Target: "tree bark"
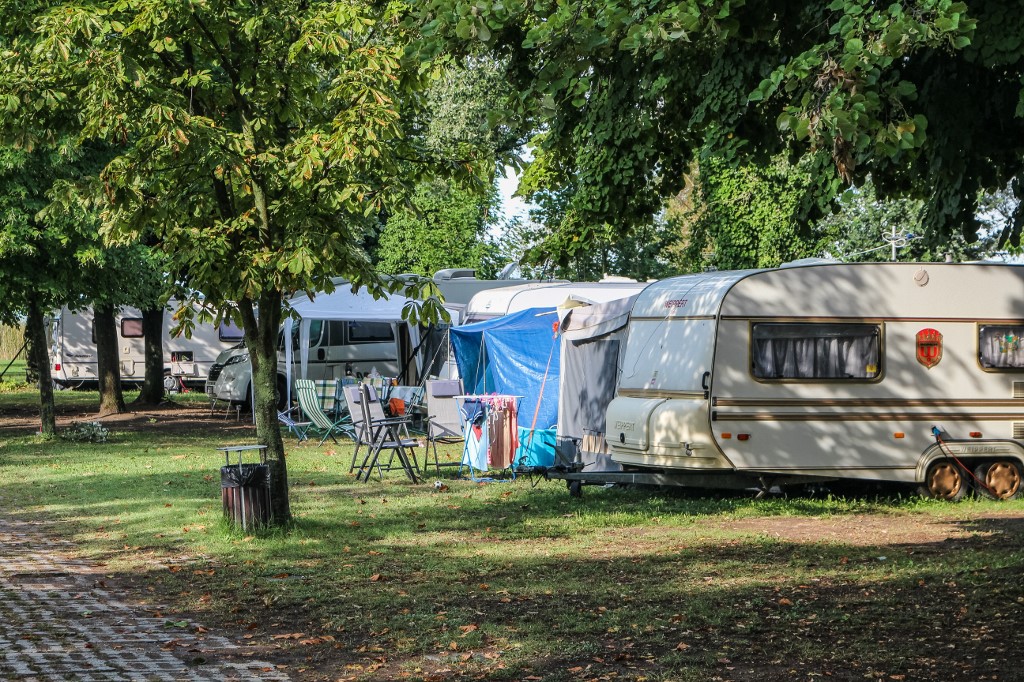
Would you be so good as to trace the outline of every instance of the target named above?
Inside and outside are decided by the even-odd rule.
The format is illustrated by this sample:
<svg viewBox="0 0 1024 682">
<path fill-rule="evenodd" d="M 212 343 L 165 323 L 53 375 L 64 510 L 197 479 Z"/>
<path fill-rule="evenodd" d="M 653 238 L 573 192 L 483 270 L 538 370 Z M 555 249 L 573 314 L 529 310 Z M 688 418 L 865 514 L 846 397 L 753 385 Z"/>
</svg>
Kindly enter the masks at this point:
<svg viewBox="0 0 1024 682">
<path fill-rule="evenodd" d="M 114 309 L 109 306 L 94 306 L 94 323 L 97 351 L 97 369 L 100 397 L 99 413 L 102 415 L 126 412 L 122 390 L 118 359 L 118 344 Z"/>
<path fill-rule="evenodd" d="M 144 358 L 145 368 L 144 381 L 139 396 L 134 402 L 147 405 L 157 405 L 162 402 L 164 394 L 164 372 L 165 368 L 162 343 L 164 312 L 163 305 L 142 311 L 142 324 L 144 336 Z"/>
<path fill-rule="evenodd" d="M 253 392 L 257 442 L 268 446 L 267 454 L 271 477 L 271 491 L 272 525 L 284 525 L 291 521 L 286 459 L 277 414 L 277 339 L 281 317 L 281 295 L 279 290 L 263 291 L 257 301 L 245 297 L 238 302 L 252 371 L 250 388 Z M 258 319 L 254 313 L 257 307 L 259 311 Z"/>
<path fill-rule="evenodd" d="M 50 363 L 43 312 L 36 297 L 30 295 L 26 325 L 26 339 L 28 343 L 28 354 L 37 369 L 40 393 L 40 406 L 41 434 L 48 439 L 56 434 L 54 395 L 50 367 Z"/>
</svg>

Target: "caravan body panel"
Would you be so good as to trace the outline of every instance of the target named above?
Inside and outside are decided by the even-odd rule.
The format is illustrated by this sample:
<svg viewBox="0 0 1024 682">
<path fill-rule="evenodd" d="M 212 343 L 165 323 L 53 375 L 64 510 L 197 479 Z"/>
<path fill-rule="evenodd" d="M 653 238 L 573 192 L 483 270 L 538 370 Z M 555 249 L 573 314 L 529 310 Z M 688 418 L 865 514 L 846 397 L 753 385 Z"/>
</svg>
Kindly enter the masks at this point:
<svg viewBox="0 0 1024 682">
<path fill-rule="evenodd" d="M 935 443 L 932 426 L 947 431 L 952 439 L 979 439 L 971 454 L 985 455 L 988 441 L 1010 442 L 1024 435 L 1024 267 L 1004 265 L 879 263 L 818 265 L 736 273 L 713 273 L 676 278 L 651 286 L 634 305 L 624 370 L 617 397 L 609 409 L 609 426 L 627 412 L 647 436 L 634 439 L 609 430 L 614 460 L 638 466 L 681 469 L 697 468 L 686 457 L 671 457 L 689 439 L 714 455 L 701 459 L 735 471 L 920 482 L 922 456 Z M 700 365 L 708 368 L 705 393 L 698 397 L 694 386 Z M 654 407 L 648 400 L 665 399 Z"/>
<path fill-rule="evenodd" d="M 243 336 L 242 330 L 227 321 L 219 325 L 197 322 L 190 337 L 172 333 L 177 323 L 173 315 L 179 304 L 172 300 L 165 309 L 162 338 L 165 373 L 184 384 L 202 388 L 211 367 L 221 352 L 239 343 Z M 94 317 L 91 307 L 75 312 L 64 307 L 52 320 L 51 373 L 55 381 L 64 385 L 73 386 L 97 381 L 97 355 L 93 326 Z M 127 305 L 116 314 L 115 323 L 118 342 L 117 350 L 122 381 L 126 383 L 140 383 L 144 380 L 145 366 L 145 345 L 142 330 L 142 312 Z"/>
</svg>

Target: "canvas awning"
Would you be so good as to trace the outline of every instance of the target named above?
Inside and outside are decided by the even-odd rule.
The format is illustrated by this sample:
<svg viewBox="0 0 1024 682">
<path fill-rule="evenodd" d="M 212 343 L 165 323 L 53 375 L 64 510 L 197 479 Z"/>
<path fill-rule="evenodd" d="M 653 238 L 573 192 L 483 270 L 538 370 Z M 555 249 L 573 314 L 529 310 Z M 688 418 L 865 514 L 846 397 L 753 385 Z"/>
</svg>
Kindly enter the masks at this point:
<svg viewBox="0 0 1024 682">
<path fill-rule="evenodd" d="M 343 284 L 331 294 L 319 293 L 312 299 L 306 296 L 297 296 L 290 301 L 294 316 L 287 316 L 284 321 L 285 339 L 290 339 L 296 321 L 293 317 L 298 315 L 300 378 L 306 378 L 308 371 L 308 361 L 310 326 L 311 320 L 383 322 L 391 324 L 397 342 L 400 326 L 407 325 L 412 348 L 418 348 L 420 341 L 419 328 L 415 325 L 410 325 L 402 318 L 402 311 L 408 305 L 414 305 L 413 300 L 395 293 L 386 298 L 376 299 L 363 286 L 354 292 L 348 285 Z M 284 346 L 288 397 L 290 403 L 291 371 L 293 360 L 293 351 L 291 342 L 286 342 Z M 415 360 L 418 373 L 422 371 L 422 358 L 417 354 Z"/>
</svg>

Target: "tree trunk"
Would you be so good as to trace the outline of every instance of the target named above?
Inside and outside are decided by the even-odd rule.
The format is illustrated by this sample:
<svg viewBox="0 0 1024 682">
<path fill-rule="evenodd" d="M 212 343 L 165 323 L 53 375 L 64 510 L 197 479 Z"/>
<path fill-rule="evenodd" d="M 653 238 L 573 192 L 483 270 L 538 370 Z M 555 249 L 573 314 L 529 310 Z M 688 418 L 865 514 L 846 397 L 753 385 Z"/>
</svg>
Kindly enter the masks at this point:
<svg viewBox="0 0 1024 682">
<path fill-rule="evenodd" d="M 53 437 L 56 431 L 54 398 L 44 318 L 38 300 L 35 296 L 31 296 L 29 300 L 28 313 L 26 324 L 26 339 L 28 343 L 28 355 L 37 369 L 40 393 L 40 409 L 41 433 L 45 438 Z"/>
<path fill-rule="evenodd" d="M 279 291 L 264 291 L 257 301 L 259 317 L 255 315 L 254 300 L 245 298 L 238 302 L 252 371 L 251 386 L 253 393 L 257 441 L 268 446 L 267 453 L 271 476 L 271 492 L 272 524 L 285 525 L 291 520 L 286 460 L 277 415 L 277 339 L 281 316 L 281 296 Z"/>
<path fill-rule="evenodd" d="M 97 369 L 100 397 L 99 414 L 104 415 L 126 412 L 122 391 L 118 359 L 118 344 L 114 309 L 109 306 L 94 306 L 94 325 L 97 350 Z"/>
<path fill-rule="evenodd" d="M 164 392 L 164 364 L 162 340 L 164 312 L 163 306 L 158 306 L 151 309 L 142 310 L 142 323 L 144 338 L 144 348 L 145 368 L 144 381 L 139 396 L 134 402 L 149 405 L 157 405 L 163 400 Z"/>
</svg>

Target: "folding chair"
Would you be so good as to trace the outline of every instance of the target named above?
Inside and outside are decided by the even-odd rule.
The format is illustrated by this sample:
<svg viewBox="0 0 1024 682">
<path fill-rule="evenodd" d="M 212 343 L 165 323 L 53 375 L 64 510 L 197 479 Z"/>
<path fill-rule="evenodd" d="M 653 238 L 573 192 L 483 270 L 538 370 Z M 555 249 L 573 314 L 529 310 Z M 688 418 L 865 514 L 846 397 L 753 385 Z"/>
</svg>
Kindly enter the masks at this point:
<svg viewBox="0 0 1024 682">
<path fill-rule="evenodd" d="M 323 410 L 313 381 L 300 379 L 295 381 L 296 394 L 302 413 L 311 423 L 307 430 L 323 435 L 318 445 L 322 445 L 329 437 L 336 443 L 335 433 L 346 434 L 346 428 L 343 422 L 347 418 L 337 419 L 332 419 Z"/>
<path fill-rule="evenodd" d="M 363 430 L 367 437 L 367 452 L 359 466 L 356 478 L 362 477 L 365 482 L 375 466 L 381 479 L 384 468 L 391 471 L 396 456 L 402 469 L 414 484 L 418 482 L 418 463 L 415 456 L 416 440 L 409 438 L 407 433 L 408 417 L 376 419 L 374 405 L 384 414 L 371 386 L 365 385 L 358 387 Z M 391 452 L 388 464 L 382 468 L 379 459 L 383 451 Z"/>
<path fill-rule="evenodd" d="M 380 402 L 376 390 L 373 386 L 365 384 L 357 384 L 342 386 L 342 393 L 352 420 L 352 436 L 356 443 L 349 472 L 355 471 L 359 453 L 363 446 L 371 447 L 373 443 L 374 433 L 372 423 L 388 419 Z M 399 425 L 399 433 L 403 441 L 415 443 L 409 436 L 408 429 L 409 418 L 403 418 L 403 423 Z M 369 422 L 364 418 L 362 400 L 362 392 L 365 385 L 370 398 L 367 407 L 370 417 Z M 390 460 L 387 469 L 392 465 Z"/>
<path fill-rule="evenodd" d="M 314 386 L 324 412 L 329 416 L 337 419 L 339 416 L 341 402 L 339 398 L 340 391 L 339 386 L 340 382 L 336 379 L 322 379 L 320 380 L 313 380 Z"/>
<path fill-rule="evenodd" d="M 278 411 L 278 417 L 279 423 L 286 427 L 290 433 L 296 436 L 298 442 L 300 443 L 309 438 L 307 432 L 312 422 L 304 422 L 296 421 L 293 416 L 297 408 L 294 407 L 286 411 Z"/>
<path fill-rule="evenodd" d="M 461 460 L 449 461 L 442 465 L 439 461 L 437 450 L 437 443 L 444 445 L 462 443 L 464 436 L 456 396 L 463 393 L 461 380 L 428 380 L 426 384 L 427 418 L 427 441 L 432 448 L 436 469 L 440 475 L 440 466 L 459 467 Z M 424 472 L 429 464 L 429 450 L 425 455 Z"/>
</svg>

